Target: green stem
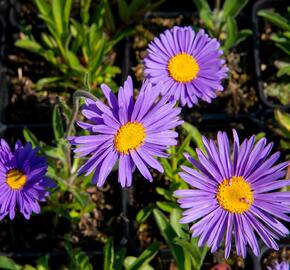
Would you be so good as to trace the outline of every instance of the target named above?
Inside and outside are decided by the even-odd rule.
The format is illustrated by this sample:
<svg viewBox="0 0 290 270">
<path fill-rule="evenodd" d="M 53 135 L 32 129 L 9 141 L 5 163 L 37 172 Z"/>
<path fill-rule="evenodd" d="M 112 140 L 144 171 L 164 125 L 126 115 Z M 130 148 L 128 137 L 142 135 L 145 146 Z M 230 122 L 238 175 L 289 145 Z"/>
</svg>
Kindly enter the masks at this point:
<svg viewBox="0 0 290 270">
<path fill-rule="evenodd" d="M 99 100 L 94 95 L 84 90 L 77 90 L 73 95 L 73 107 L 72 116 L 69 123 L 65 133 L 65 138 L 71 136 L 72 130 L 79 111 L 79 102 L 80 98 L 88 98 L 93 100 L 95 101 Z M 71 145 L 68 143 L 65 151 L 66 159 L 67 160 L 69 176 L 71 174 L 71 170 L 72 166 L 71 161 Z"/>
<path fill-rule="evenodd" d="M 176 150 L 175 146 L 173 146 L 171 147 L 171 151 L 172 161 L 171 159 L 172 171 L 174 172 L 174 176 L 175 182 L 178 182 L 179 181 L 179 177 L 177 173 L 176 173 L 178 162 L 178 160 L 176 156 Z"/>
<path fill-rule="evenodd" d="M 96 97 L 92 94 L 84 90 L 78 90 L 74 92 L 73 97 L 73 106 L 72 117 L 68 125 L 65 135 L 65 137 L 69 137 L 70 136 L 73 129 L 73 126 L 77 116 L 79 109 L 79 99 L 82 98 L 87 98 L 91 99 L 95 101 L 98 101 L 97 97 Z"/>
</svg>

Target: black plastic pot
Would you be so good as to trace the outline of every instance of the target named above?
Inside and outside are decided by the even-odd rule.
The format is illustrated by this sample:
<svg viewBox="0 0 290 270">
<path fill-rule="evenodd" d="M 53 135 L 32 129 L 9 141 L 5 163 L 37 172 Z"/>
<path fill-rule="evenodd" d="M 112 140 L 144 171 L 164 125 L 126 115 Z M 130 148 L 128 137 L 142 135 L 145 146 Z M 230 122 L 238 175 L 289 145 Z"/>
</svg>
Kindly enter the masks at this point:
<svg viewBox="0 0 290 270">
<path fill-rule="evenodd" d="M 254 53 L 254 58 L 255 66 L 256 80 L 259 96 L 261 100 L 267 107 L 280 109 L 290 111 L 290 105 L 285 106 L 281 104 L 273 102 L 274 101 L 269 100 L 265 94 L 264 87 L 264 83 L 262 78 L 261 63 L 262 65 L 261 53 L 260 32 L 260 28 L 259 23 L 262 18 L 257 15 L 260 10 L 270 8 L 281 7 L 284 3 L 286 8 L 287 1 L 283 0 L 279 1 L 275 0 L 260 0 L 254 4 L 252 11 L 252 23 L 253 31 Z"/>
</svg>

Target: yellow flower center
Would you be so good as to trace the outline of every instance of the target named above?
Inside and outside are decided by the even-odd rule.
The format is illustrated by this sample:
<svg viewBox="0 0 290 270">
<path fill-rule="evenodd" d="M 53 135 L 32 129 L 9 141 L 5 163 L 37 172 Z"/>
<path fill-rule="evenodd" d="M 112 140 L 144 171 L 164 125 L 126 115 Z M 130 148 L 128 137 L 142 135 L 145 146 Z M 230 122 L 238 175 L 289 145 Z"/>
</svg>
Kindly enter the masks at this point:
<svg viewBox="0 0 290 270">
<path fill-rule="evenodd" d="M 220 206 L 226 210 L 232 213 L 236 213 L 241 214 L 248 210 L 252 204 L 254 200 L 253 195 L 250 184 L 245 181 L 243 177 L 239 176 L 234 176 L 229 180 L 225 180 L 219 185 L 217 195 L 217 199 Z"/>
<path fill-rule="evenodd" d="M 171 77 L 176 81 L 182 83 L 186 83 L 191 81 L 196 78 L 197 75 L 199 71 L 199 67 L 197 62 L 195 58 L 190 55 L 186 53 L 179 53 L 171 58 L 168 63 L 168 70 Z"/>
<path fill-rule="evenodd" d="M 130 150 L 133 150 L 141 146 L 144 142 L 146 135 L 144 126 L 140 123 L 134 122 L 128 122 L 128 123 L 120 127 L 114 139 L 114 144 L 117 151 L 123 154 L 128 154 Z"/>
<path fill-rule="evenodd" d="M 22 188 L 25 184 L 27 180 L 25 175 L 20 171 L 16 169 L 13 169 L 8 172 L 6 176 L 6 182 L 11 189 L 18 190 Z"/>
</svg>

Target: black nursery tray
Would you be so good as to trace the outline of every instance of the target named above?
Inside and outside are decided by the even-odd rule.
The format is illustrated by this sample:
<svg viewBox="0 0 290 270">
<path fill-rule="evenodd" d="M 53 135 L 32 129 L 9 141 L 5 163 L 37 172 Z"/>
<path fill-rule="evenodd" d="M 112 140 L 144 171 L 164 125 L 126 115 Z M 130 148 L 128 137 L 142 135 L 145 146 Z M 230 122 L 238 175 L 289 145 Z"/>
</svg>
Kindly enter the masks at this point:
<svg viewBox="0 0 290 270">
<path fill-rule="evenodd" d="M 266 96 L 264 87 L 265 81 L 263 77 L 263 73 L 261 69 L 261 66 L 264 61 L 264 57 L 262 53 L 262 46 L 260 38 L 261 32 L 261 23 L 260 23 L 263 18 L 258 17 L 258 12 L 263 9 L 267 9 L 271 8 L 280 10 L 286 8 L 288 2 L 290 1 L 284 0 L 279 1 L 275 0 L 260 0 L 254 4 L 252 11 L 252 22 L 253 32 L 254 52 L 254 56 L 257 90 L 258 88 L 259 95 L 261 100 L 267 107 L 280 109 L 290 111 L 290 105 L 283 105 L 270 99 Z"/>
</svg>

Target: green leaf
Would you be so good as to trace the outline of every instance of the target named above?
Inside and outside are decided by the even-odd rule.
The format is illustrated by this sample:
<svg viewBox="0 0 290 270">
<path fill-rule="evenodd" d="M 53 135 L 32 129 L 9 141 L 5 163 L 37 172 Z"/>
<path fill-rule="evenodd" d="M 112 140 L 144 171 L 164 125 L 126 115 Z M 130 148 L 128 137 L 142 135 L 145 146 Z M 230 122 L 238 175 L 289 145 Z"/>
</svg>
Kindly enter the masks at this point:
<svg viewBox="0 0 290 270">
<path fill-rule="evenodd" d="M 106 270 L 114 270 L 113 266 L 114 264 L 114 251 L 113 242 L 112 238 L 109 238 L 106 243 L 103 250 L 104 254 L 104 262 L 103 269 Z"/>
<path fill-rule="evenodd" d="M 119 32 L 108 42 L 107 42 L 105 50 L 106 53 L 110 52 L 115 45 L 124 38 L 133 35 L 135 32 L 135 30 L 131 28 L 128 28 L 124 30 Z"/>
<path fill-rule="evenodd" d="M 52 0 L 52 11 L 55 24 L 55 28 L 57 31 L 59 37 L 61 37 L 62 34 L 64 29 L 63 28 L 63 20 L 62 22 L 63 16 L 63 0 Z"/>
<path fill-rule="evenodd" d="M 236 46 L 241 42 L 245 40 L 249 35 L 252 35 L 252 31 L 249 29 L 244 29 L 240 31 L 239 30 L 234 46 Z"/>
<path fill-rule="evenodd" d="M 63 127 L 61 114 L 59 104 L 55 105 L 53 112 L 52 122 L 53 128 L 54 136 L 56 140 L 57 141 L 63 138 L 64 136 L 64 129 Z"/>
<path fill-rule="evenodd" d="M 176 155 L 179 156 L 183 155 L 185 148 L 189 146 L 190 144 L 191 138 L 192 140 L 192 135 L 190 134 L 189 133 L 185 139 L 184 139 L 182 143 L 178 148 Z"/>
<path fill-rule="evenodd" d="M 148 217 L 149 217 L 152 212 L 154 208 L 153 204 L 148 206 L 143 208 L 137 213 L 136 217 L 136 221 L 139 223 L 144 223 Z"/>
<path fill-rule="evenodd" d="M 276 43 L 276 46 L 281 49 L 287 54 L 290 56 L 290 42 L 288 43 L 284 43 L 286 44 L 280 43 Z"/>
<path fill-rule="evenodd" d="M 277 76 L 280 77 L 284 75 L 289 75 L 290 77 L 290 64 L 288 65 L 284 65 L 286 66 L 281 67 L 277 73 Z"/>
<path fill-rule="evenodd" d="M 287 19 L 282 16 L 279 14 L 270 10 L 261 10 L 258 12 L 258 16 L 260 16 L 266 19 L 275 25 L 279 27 L 284 30 L 289 31 L 290 31 L 290 25 Z"/>
<path fill-rule="evenodd" d="M 35 41 L 27 39 L 21 39 L 23 40 L 18 40 L 15 42 L 15 46 L 28 50 L 32 52 L 40 55 L 46 59 L 48 61 L 55 65 L 57 63 L 57 59 L 54 56 L 54 51 L 48 49 L 44 49 L 40 44 Z"/>
<path fill-rule="evenodd" d="M 37 270 L 48 270 L 49 268 L 49 258 L 47 254 L 46 256 L 40 257 L 37 261 Z"/>
<path fill-rule="evenodd" d="M 160 210 L 156 209 L 153 210 L 154 217 L 161 234 L 166 242 L 170 250 L 176 264 L 179 269 L 184 269 L 184 261 L 185 259 L 183 249 L 172 241 L 177 237 L 177 235 L 175 231 L 170 224 L 168 220 L 165 216 Z"/>
<path fill-rule="evenodd" d="M 130 17 L 134 14 L 135 14 L 139 11 L 143 9 L 144 10 L 146 10 L 146 6 L 151 6 L 150 5 L 150 1 L 144 0 L 132 0 L 130 3 L 128 13 L 129 13 L 129 17 Z M 149 5 L 148 4 L 149 2 Z"/>
<path fill-rule="evenodd" d="M 105 21 L 106 27 L 109 31 L 110 32 L 115 32 L 116 27 L 113 14 L 112 13 L 110 5 L 107 0 L 105 2 L 105 6 L 106 10 L 105 17 L 106 18 Z"/>
<path fill-rule="evenodd" d="M 167 159 L 161 159 L 160 161 L 164 169 L 165 175 L 170 178 L 173 178 L 173 170 L 170 164 Z"/>
<path fill-rule="evenodd" d="M 93 266 L 91 264 L 89 260 L 89 258 L 84 252 L 80 251 L 76 253 L 75 257 L 76 265 L 77 265 L 79 270 L 93 270 Z"/>
<path fill-rule="evenodd" d="M 124 264 L 125 270 L 129 270 L 127 269 L 134 263 L 137 258 L 133 256 L 127 256 L 124 261 Z"/>
<path fill-rule="evenodd" d="M 21 269 L 26 270 L 38 270 L 36 268 L 30 265 L 23 265 L 25 266 Z"/>
<path fill-rule="evenodd" d="M 22 40 L 18 40 L 15 42 L 15 46 L 28 50 L 35 53 L 41 53 L 42 50 L 44 50 L 43 48 L 40 44 L 35 41 L 28 39 L 20 39 Z"/>
<path fill-rule="evenodd" d="M 184 256 L 189 257 L 190 255 L 192 261 L 193 269 L 199 270 L 203 264 L 204 259 L 206 254 L 208 250 L 208 247 L 198 247 L 198 243 L 197 238 L 192 239 L 189 243 L 187 240 L 176 238 L 175 237 L 174 242 L 177 244 L 182 247 L 186 255 Z"/>
<path fill-rule="evenodd" d="M 197 8 L 199 12 L 199 13 L 203 10 L 210 11 L 210 7 L 207 1 L 208 0 L 193 0 L 193 1 Z"/>
<path fill-rule="evenodd" d="M 223 7 L 223 16 L 226 18 L 231 17 L 235 18 L 241 11 L 248 2 L 248 0 L 225 0 Z"/>
<path fill-rule="evenodd" d="M 160 209 L 166 212 L 170 213 L 174 210 L 173 209 L 177 208 L 177 204 L 173 202 L 163 201 L 157 201 L 156 204 Z"/>
<path fill-rule="evenodd" d="M 197 269 L 200 269 L 203 264 L 203 262 L 207 253 L 209 249 L 207 246 L 198 247 L 198 238 L 191 238 L 190 245 L 191 243 L 191 249 L 193 249 L 193 257 L 195 260 Z"/>
<path fill-rule="evenodd" d="M 64 79 L 61 77 L 44 77 L 46 78 L 39 79 L 36 83 L 34 87 L 37 89 L 35 90 L 42 90 L 44 87 L 49 86 L 61 81 L 62 80 Z"/>
<path fill-rule="evenodd" d="M 285 150 L 289 150 L 290 148 L 290 142 L 283 140 L 281 140 L 280 143 L 282 149 Z"/>
<path fill-rule="evenodd" d="M 70 14 L 72 6 L 72 0 L 65 0 L 64 10 L 63 17 L 63 23 L 65 31 L 68 31 L 69 26 L 69 22 Z"/>
<path fill-rule="evenodd" d="M 122 267 L 124 263 L 126 251 L 127 250 L 123 247 L 121 250 L 116 253 L 115 259 L 114 261 L 114 265 L 113 269 L 116 270 L 122 270 Z"/>
<path fill-rule="evenodd" d="M 48 5 L 47 1 L 39 0 L 34 0 L 35 3 L 40 13 L 44 16 L 48 17 L 51 9 L 49 3 Z"/>
<path fill-rule="evenodd" d="M 163 188 L 157 187 L 156 190 L 157 194 L 161 195 L 162 196 L 167 200 L 172 201 L 173 199 L 173 195 L 171 191 Z"/>
<path fill-rule="evenodd" d="M 134 262 L 128 269 L 129 270 L 137 270 L 144 269 L 142 268 L 149 264 L 152 259 L 157 255 L 159 248 L 160 244 L 157 242 L 156 242 L 152 244 L 144 251 L 142 253 Z"/>
<path fill-rule="evenodd" d="M 36 137 L 29 129 L 25 128 L 23 130 L 23 135 L 26 141 L 26 142 L 30 142 L 33 148 L 35 148 L 35 147 L 40 145 L 40 143 L 38 139 Z"/>
<path fill-rule="evenodd" d="M 95 54 L 99 46 L 99 40 L 102 35 L 102 34 L 101 30 L 100 32 L 96 24 L 95 23 L 91 25 L 89 33 L 89 40 L 90 54 L 91 57 L 95 57 L 92 55 L 91 55 L 92 53 Z"/>
<path fill-rule="evenodd" d="M 80 72 L 82 71 L 81 65 L 78 58 L 75 54 L 70 51 L 66 51 L 66 55 L 68 62 L 69 65 L 72 69 L 77 71 Z"/>
<path fill-rule="evenodd" d="M 46 33 L 41 33 L 41 37 L 44 44 L 50 49 L 54 49 L 56 46 L 55 40 L 49 35 L 45 34 Z"/>
<path fill-rule="evenodd" d="M 170 223 L 172 227 L 175 231 L 178 236 L 182 238 L 187 239 L 189 234 L 185 233 L 185 228 L 186 230 L 187 226 L 183 224 L 180 224 L 179 220 L 181 219 L 182 215 L 181 210 L 179 208 L 175 208 L 171 211 L 170 218 Z"/>
<path fill-rule="evenodd" d="M 203 21 L 204 22 L 207 29 L 211 31 L 214 31 L 214 23 L 213 19 L 214 17 L 212 13 L 210 13 L 212 12 L 206 9 L 202 9 L 200 12 L 200 17 Z"/>
<path fill-rule="evenodd" d="M 95 73 L 97 69 L 101 66 L 104 57 L 106 46 L 106 44 L 104 35 L 102 35 L 99 41 L 99 45 L 97 53 L 96 53 L 94 61 L 93 60 L 90 64 L 90 69 L 92 73 Z"/>
<path fill-rule="evenodd" d="M 92 20 L 97 25 L 98 29 L 102 29 L 102 28 L 104 24 L 105 19 L 106 21 L 106 4 L 107 0 L 101 0 L 96 10 L 94 13 Z"/>
<path fill-rule="evenodd" d="M 82 23 L 87 25 L 89 21 L 90 17 L 90 13 L 89 11 L 91 4 L 91 0 L 82 0 L 80 2 L 81 4 L 81 8 L 80 13 L 82 21 Z"/>
<path fill-rule="evenodd" d="M 227 32 L 227 38 L 224 45 L 224 50 L 227 51 L 236 43 L 238 33 L 237 24 L 235 19 L 231 17 L 228 17 L 226 22 Z"/>
<path fill-rule="evenodd" d="M 127 22 L 127 21 L 129 17 L 129 8 L 125 0 L 117 0 L 118 8 L 120 17 L 123 22 Z"/>
<path fill-rule="evenodd" d="M 186 122 L 181 126 L 190 134 L 191 134 L 193 140 L 197 146 L 199 148 L 203 151 L 205 152 L 205 149 L 202 140 L 202 136 L 200 132 L 199 132 L 197 128 L 190 124 Z"/>
<path fill-rule="evenodd" d="M 275 110 L 274 114 L 275 116 L 276 121 L 284 128 L 289 132 L 290 132 L 290 114 L 287 113 L 280 110 Z"/>
<path fill-rule="evenodd" d="M 0 269 L 11 270 L 20 270 L 21 268 L 21 266 L 17 264 L 11 259 L 7 257 L 3 256 L 0 256 Z"/>
<path fill-rule="evenodd" d="M 255 138 L 255 142 L 257 142 L 261 139 L 265 137 L 267 135 L 263 132 L 259 132 L 261 133 L 256 134 Z"/>
</svg>

